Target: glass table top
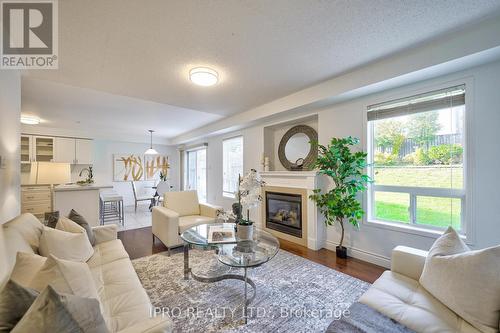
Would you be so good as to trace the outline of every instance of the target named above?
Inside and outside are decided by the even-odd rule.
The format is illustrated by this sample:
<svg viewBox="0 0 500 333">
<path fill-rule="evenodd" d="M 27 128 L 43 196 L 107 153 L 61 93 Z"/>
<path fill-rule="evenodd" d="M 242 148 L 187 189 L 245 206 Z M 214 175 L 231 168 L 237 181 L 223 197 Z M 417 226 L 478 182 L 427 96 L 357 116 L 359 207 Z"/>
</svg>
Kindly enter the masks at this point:
<svg viewBox="0 0 500 333">
<path fill-rule="evenodd" d="M 204 248 L 217 248 L 218 252 L 218 260 L 226 265 L 234 267 L 253 267 L 258 266 L 270 260 L 275 256 L 279 249 L 279 242 L 277 238 L 268 232 L 257 228 L 254 229 L 253 240 L 241 240 L 236 238 L 235 242 L 229 243 L 209 243 L 209 227 L 215 227 L 232 228 L 236 225 L 232 223 L 212 223 L 195 226 L 185 231 L 181 234 L 181 238 L 187 243 Z"/>
</svg>

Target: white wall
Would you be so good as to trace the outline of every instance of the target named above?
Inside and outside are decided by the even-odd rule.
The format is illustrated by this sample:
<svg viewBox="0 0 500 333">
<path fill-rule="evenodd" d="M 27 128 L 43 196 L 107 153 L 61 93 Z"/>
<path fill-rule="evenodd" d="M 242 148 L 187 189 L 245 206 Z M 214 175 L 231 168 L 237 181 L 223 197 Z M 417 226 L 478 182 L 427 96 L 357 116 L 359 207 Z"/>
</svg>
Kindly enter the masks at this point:
<svg viewBox="0 0 500 333">
<path fill-rule="evenodd" d="M 327 144 L 331 137 L 355 136 L 365 140 L 365 110 L 368 105 L 385 100 L 412 95 L 416 91 L 429 88 L 431 91 L 435 86 L 465 79 L 473 83 L 467 87 L 467 98 L 472 98 L 472 109 L 467 111 L 474 117 L 470 135 L 472 139 L 473 167 L 473 182 L 472 195 L 466 199 L 472 201 L 472 219 L 474 226 L 472 248 L 481 248 L 500 244 L 500 181 L 498 174 L 500 162 L 500 95 L 497 90 L 500 85 L 500 61 L 407 86 L 360 98 L 325 108 L 311 111 L 307 114 L 319 114 L 318 131 L 320 143 Z M 388 267 L 391 249 L 398 245 L 405 245 L 428 250 L 436 237 L 435 235 L 420 235 L 399 231 L 384 229 L 363 223 L 359 231 L 348 227 L 346 243 L 351 249 L 351 255 Z M 240 133 L 244 135 L 244 166 L 246 171 L 252 168 L 261 169 L 260 162 L 264 146 L 264 127 L 272 124 L 256 126 L 222 136 L 209 138 L 208 161 L 208 201 L 229 208 L 232 201 L 222 197 L 222 139 Z M 337 227 L 328 227 L 326 236 L 327 247 L 333 249 L 338 242 L 339 232 Z M 284 117 L 280 121 L 284 122 L 291 119 Z M 260 218 L 257 211 L 253 218 Z"/>
<path fill-rule="evenodd" d="M 124 205 L 133 205 L 134 203 L 132 188 L 130 182 L 113 182 L 113 155 L 122 153 L 131 154 L 143 154 L 149 145 L 147 144 L 133 143 L 104 140 L 94 140 L 94 176 L 96 183 L 113 185 L 114 189 L 124 197 Z M 160 154 L 169 156 L 170 167 L 168 177 L 175 190 L 179 188 L 179 154 L 175 147 L 163 145 L 155 144 L 154 147 Z M 151 180 L 138 183 L 138 191 L 145 193 L 145 191 L 153 191 L 150 187 L 154 184 Z M 77 172 L 84 166 L 76 166 Z"/>
<path fill-rule="evenodd" d="M 263 151 L 264 140 L 263 127 L 253 127 L 240 131 L 234 132 L 224 135 L 211 137 L 204 141 L 208 143 L 207 152 L 207 201 L 221 206 L 230 210 L 231 204 L 235 202 L 235 199 L 222 196 L 222 179 L 223 175 L 222 162 L 222 141 L 227 138 L 242 135 L 244 139 L 243 159 L 244 167 L 244 172 L 248 172 L 252 167 L 260 171 L 260 163 Z"/>
<path fill-rule="evenodd" d="M 5 70 L 0 72 L 0 155 L 2 159 L 2 165 L 0 165 L 0 224 L 14 217 L 20 213 L 20 123 L 21 91 L 20 74 L 16 71 L 11 71 Z"/>
</svg>

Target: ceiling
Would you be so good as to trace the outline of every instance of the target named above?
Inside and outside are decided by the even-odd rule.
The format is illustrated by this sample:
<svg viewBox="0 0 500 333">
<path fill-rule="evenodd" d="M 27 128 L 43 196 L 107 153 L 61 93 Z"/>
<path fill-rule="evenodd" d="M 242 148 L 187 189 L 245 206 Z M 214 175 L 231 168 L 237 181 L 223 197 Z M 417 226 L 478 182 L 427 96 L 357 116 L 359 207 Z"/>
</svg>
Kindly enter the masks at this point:
<svg viewBox="0 0 500 333">
<path fill-rule="evenodd" d="M 33 114 L 41 117 L 41 127 L 60 128 L 100 138 L 119 138 L 124 141 L 127 137 L 136 142 L 140 138 L 149 142 L 149 135 L 146 129 L 155 129 L 155 138 L 169 138 L 191 130 L 203 124 L 218 120 L 222 117 L 217 115 L 129 97 L 116 95 L 95 90 L 76 87 L 58 83 L 24 77 L 22 81 L 22 113 L 27 114 Z"/>
<path fill-rule="evenodd" d="M 500 9 L 499 0 L 421 0 L 417 1 L 361 0 L 335 1 L 313 0 L 262 0 L 242 1 L 150 0 L 146 2 L 131 0 L 59 0 L 59 70 L 28 70 L 23 77 L 23 112 L 37 114 L 54 126 L 93 126 L 104 129 L 142 131 L 152 127 L 166 138 L 271 101 L 397 52 L 410 48 L 498 13 Z M 219 72 L 220 83 L 212 87 L 196 87 L 188 81 L 189 69 L 196 66 L 210 66 Z"/>
</svg>

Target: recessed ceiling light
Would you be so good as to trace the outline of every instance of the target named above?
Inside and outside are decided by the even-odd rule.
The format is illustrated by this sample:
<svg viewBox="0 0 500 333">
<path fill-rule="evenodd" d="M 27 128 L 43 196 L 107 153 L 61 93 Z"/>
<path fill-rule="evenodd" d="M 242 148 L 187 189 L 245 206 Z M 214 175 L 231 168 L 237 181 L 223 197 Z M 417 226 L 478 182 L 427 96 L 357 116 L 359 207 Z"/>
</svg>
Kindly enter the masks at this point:
<svg viewBox="0 0 500 333">
<path fill-rule="evenodd" d="M 214 70 L 209 68 L 203 67 L 198 67 L 190 70 L 189 75 L 191 81 L 195 84 L 202 86 L 210 86 L 215 85 L 218 81 L 218 73 Z"/>
<path fill-rule="evenodd" d="M 21 115 L 21 120 L 20 118 L 21 123 L 29 125 L 38 125 L 40 122 L 40 118 L 39 118 L 35 116 Z"/>
</svg>

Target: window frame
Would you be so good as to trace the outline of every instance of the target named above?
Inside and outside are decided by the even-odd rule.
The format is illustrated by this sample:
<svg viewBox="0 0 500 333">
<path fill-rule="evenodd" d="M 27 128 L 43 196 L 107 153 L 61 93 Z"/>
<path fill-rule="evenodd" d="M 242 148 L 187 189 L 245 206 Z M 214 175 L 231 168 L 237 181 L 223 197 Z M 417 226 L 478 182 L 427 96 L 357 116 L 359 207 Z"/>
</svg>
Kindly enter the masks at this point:
<svg viewBox="0 0 500 333">
<path fill-rule="evenodd" d="M 416 216 L 416 201 L 412 202 L 417 196 L 434 197 L 459 198 L 462 202 L 461 209 L 461 236 L 470 246 L 475 244 L 475 232 L 473 206 L 474 208 L 473 183 L 473 170 L 475 169 L 473 152 L 471 148 L 474 144 L 472 130 L 474 123 L 474 112 L 473 108 L 474 94 L 474 82 L 471 76 L 432 85 L 418 85 L 421 87 L 414 89 L 398 89 L 397 94 L 382 94 L 364 103 L 363 122 L 363 147 L 368 154 L 367 159 L 368 163 L 373 160 L 373 124 L 367 120 L 368 106 L 425 93 L 454 86 L 462 85 L 466 86 L 465 100 L 463 154 L 463 174 L 464 180 L 462 189 L 445 189 L 422 187 L 411 187 L 380 185 L 369 184 L 367 191 L 363 195 L 363 206 L 365 213 L 362 223 L 366 226 L 422 236 L 432 238 L 437 238 L 442 234 L 443 228 L 416 223 L 412 223 L 411 218 Z M 375 191 L 384 192 L 408 193 L 410 199 L 410 222 L 406 223 L 372 218 L 374 203 Z M 373 179 L 374 168 L 367 167 L 366 172 Z M 400 190 L 395 192 L 396 188 Z"/>
<path fill-rule="evenodd" d="M 224 190 L 224 185 L 225 181 L 224 176 L 224 155 L 225 151 L 224 148 L 224 143 L 230 140 L 235 140 L 233 139 L 241 138 L 241 147 L 242 151 L 241 154 L 242 170 L 243 173 L 244 169 L 244 137 L 241 133 L 237 135 L 225 138 L 222 141 L 222 195 L 224 198 L 228 198 L 232 199 L 236 198 L 236 194 L 233 192 L 228 192 Z"/>
<path fill-rule="evenodd" d="M 203 145 L 190 148 L 183 151 L 183 157 L 182 155 L 183 163 L 183 168 L 182 173 L 183 177 L 182 186 L 182 191 L 195 190 L 198 192 L 197 188 L 193 189 L 188 189 L 189 183 L 189 156 L 188 158 L 189 153 L 196 153 L 201 150 L 205 150 L 206 157 L 205 168 L 206 194 L 205 192 L 206 201 L 208 201 L 208 145 L 204 144 Z M 201 203 L 205 201 L 200 200 Z M 197 155 L 196 158 L 197 160 Z"/>
</svg>

